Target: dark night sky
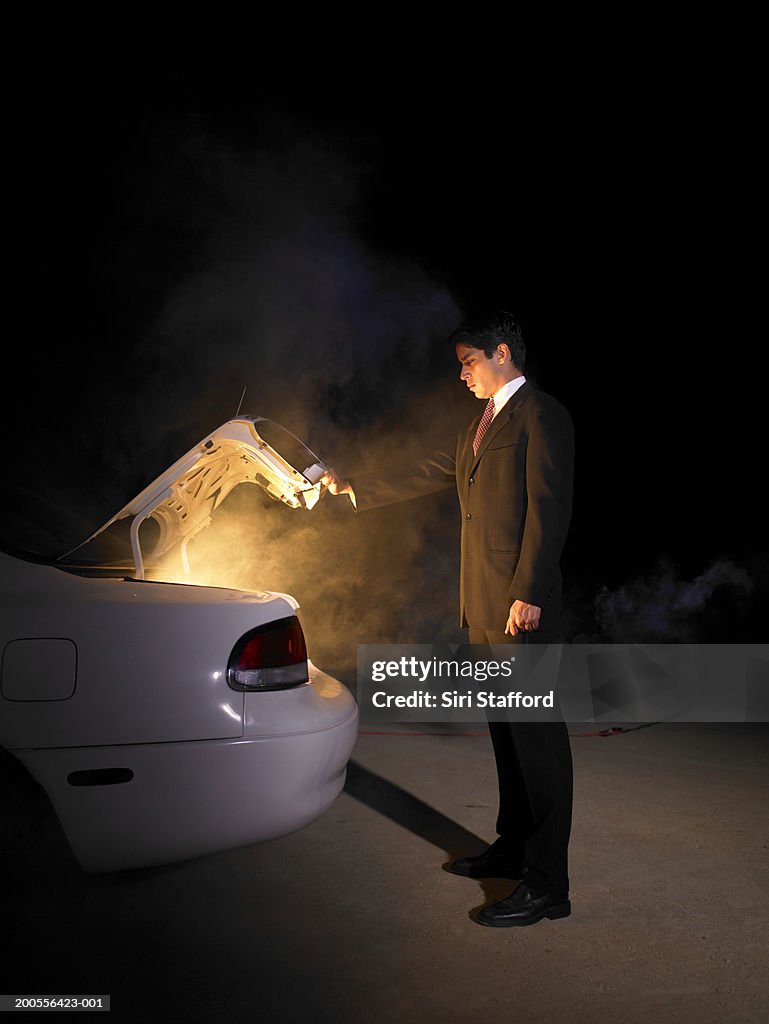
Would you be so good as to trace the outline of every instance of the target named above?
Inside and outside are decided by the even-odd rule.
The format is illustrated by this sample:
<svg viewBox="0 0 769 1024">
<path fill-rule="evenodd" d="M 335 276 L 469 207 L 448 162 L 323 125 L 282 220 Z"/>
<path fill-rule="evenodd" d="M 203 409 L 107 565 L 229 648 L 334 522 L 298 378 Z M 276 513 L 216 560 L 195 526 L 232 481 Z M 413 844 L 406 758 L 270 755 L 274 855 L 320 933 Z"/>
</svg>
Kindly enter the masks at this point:
<svg viewBox="0 0 769 1024">
<path fill-rule="evenodd" d="M 722 559 L 744 569 L 756 586 L 737 614 L 752 625 L 766 576 L 765 483 L 752 390 L 755 335 L 743 302 L 757 276 L 736 246 L 741 199 L 713 159 L 714 127 L 721 148 L 736 141 L 719 113 L 679 96 L 656 100 L 639 88 L 616 96 L 595 86 L 537 106 L 526 91 L 485 93 L 431 80 L 411 93 L 262 79 L 256 75 L 171 74 L 67 75 L 17 86 L 12 115 L 13 150 L 9 199 L 13 369 L 5 362 L 5 436 L 38 453 L 34 461 L 13 459 L 15 482 L 72 503 L 72 493 L 92 482 L 89 514 L 105 518 L 169 459 L 234 412 L 247 356 L 277 374 L 302 373 L 304 346 L 321 381 L 322 420 L 336 444 L 344 429 L 365 429 L 458 368 L 439 345 L 452 316 L 501 307 L 517 311 L 528 338 L 530 375 L 571 409 L 578 436 L 577 502 L 566 567 L 587 590 L 653 573 L 661 558 L 689 581 Z M 255 324 L 289 322 L 304 308 L 286 339 L 248 341 L 227 319 L 236 267 L 252 265 L 251 246 L 263 280 L 282 283 L 250 301 Z M 139 439 L 137 467 L 118 481 L 107 479 L 113 446 L 125 442 L 127 418 Z M 210 287 L 206 340 L 198 329 L 192 365 L 181 337 Z M 415 317 L 420 318 L 404 355 L 396 326 Z M 163 463 L 146 469 L 140 458 L 145 449 Z M 356 293 L 356 258 L 368 274 Z M 377 334 L 391 306 L 395 328 Z M 432 315 L 421 294 L 440 295 Z M 340 245 L 323 250 L 330 234 Z"/>
</svg>

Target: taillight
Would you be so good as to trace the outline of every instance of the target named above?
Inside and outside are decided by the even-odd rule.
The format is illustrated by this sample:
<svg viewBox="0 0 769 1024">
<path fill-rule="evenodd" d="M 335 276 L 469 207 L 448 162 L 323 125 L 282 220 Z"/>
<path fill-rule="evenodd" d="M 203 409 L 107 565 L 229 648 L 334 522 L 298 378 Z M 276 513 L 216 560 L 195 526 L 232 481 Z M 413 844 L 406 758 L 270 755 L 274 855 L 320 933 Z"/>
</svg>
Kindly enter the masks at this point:
<svg viewBox="0 0 769 1024">
<path fill-rule="evenodd" d="M 299 685 L 308 681 L 307 653 L 304 635 L 298 617 L 290 616 L 253 629 L 242 636 L 233 649 L 228 662 L 227 677 L 229 686 L 238 691 L 261 691 L 281 689 Z"/>
</svg>

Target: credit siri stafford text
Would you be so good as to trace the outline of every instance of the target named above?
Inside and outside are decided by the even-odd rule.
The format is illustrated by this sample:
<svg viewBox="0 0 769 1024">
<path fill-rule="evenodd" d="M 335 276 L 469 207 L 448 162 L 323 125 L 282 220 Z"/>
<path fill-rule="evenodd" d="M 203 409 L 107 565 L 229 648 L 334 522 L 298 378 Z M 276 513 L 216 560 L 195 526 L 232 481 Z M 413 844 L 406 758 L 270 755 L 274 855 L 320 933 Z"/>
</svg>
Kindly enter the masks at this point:
<svg viewBox="0 0 769 1024">
<path fill-rule="evenodd" d="M 538 695 L 525 694 L 520 691 L 510 692 L 504 695 L 486 691 L 473 692 L 443 691 L 439 695 L 419 690 L 407 695 L 401 694 L 389 694 L 384 691 L 378 691 L 371 695 L 372 705 L 377 708 L 406 707 L 433 709 L 438 707 L 449 708 L 457 708 L 532 707 L 539 706 L 553 708 L 554 695 L 552 691 L 545 695 Z"/>
</svg>

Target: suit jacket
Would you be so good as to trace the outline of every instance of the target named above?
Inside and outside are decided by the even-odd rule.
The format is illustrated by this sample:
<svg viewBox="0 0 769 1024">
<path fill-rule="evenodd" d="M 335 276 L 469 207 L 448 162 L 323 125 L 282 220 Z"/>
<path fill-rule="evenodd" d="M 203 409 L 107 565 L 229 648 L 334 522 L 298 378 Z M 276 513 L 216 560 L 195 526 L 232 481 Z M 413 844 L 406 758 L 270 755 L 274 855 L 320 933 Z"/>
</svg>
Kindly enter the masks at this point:
<svg viewBox="0 0 769 1024">
<path fill-rule="evenodd" d="M 492 631 L 504 631 L 511 603 L 517 599 L 543 608 L 540 629 L 557 628 L 562 585 L 559 561 L 571 518 L 574 454 L 574 432 L 569 414 L 557 400 L 526 382 L 517 390 L 490 425 L 476 456 L 471 445 L 482 413 L 458 437 L 455 453 L 439 452 L 383 480 L 371 474 L 351 480 L 359 511 L 404 500 L 456 485 L 462 516 L 460 585 L 460 624 Z"/>
</svg>

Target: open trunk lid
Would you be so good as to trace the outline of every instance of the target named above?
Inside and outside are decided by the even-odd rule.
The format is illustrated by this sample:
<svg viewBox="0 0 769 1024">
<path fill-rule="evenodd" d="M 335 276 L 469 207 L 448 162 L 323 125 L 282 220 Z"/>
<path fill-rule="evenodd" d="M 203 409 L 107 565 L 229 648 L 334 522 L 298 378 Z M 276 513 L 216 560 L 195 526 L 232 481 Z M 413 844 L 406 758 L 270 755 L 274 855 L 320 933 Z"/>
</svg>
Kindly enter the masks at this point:
<svg viewBox="0 0 769 1024">
<path fill-rule="evenodd" d="M 326 490 L 321 481 L 327 467 L 301 441 L 277 423 L 258 416 L 241 415 L 219 426 L 174 463 L 89 537 L 59 559 L 63 563 L 94 560 L 87 554 L 94 541 L 120 526 L 124 531 L 127 524 L 135 578 L 144 579 L 147 561 L 155 562 L 177 548 L 185 572 L 189 572 L 187 549 L 190 540 L 209 524 L 214 511 L 236 487 L 244 483 L 256 484 L 273 499 L 294 508 L 313 509 Z M 154 529 L 141 531 L 144 523 L 153 523 Z"/>
</svg>

